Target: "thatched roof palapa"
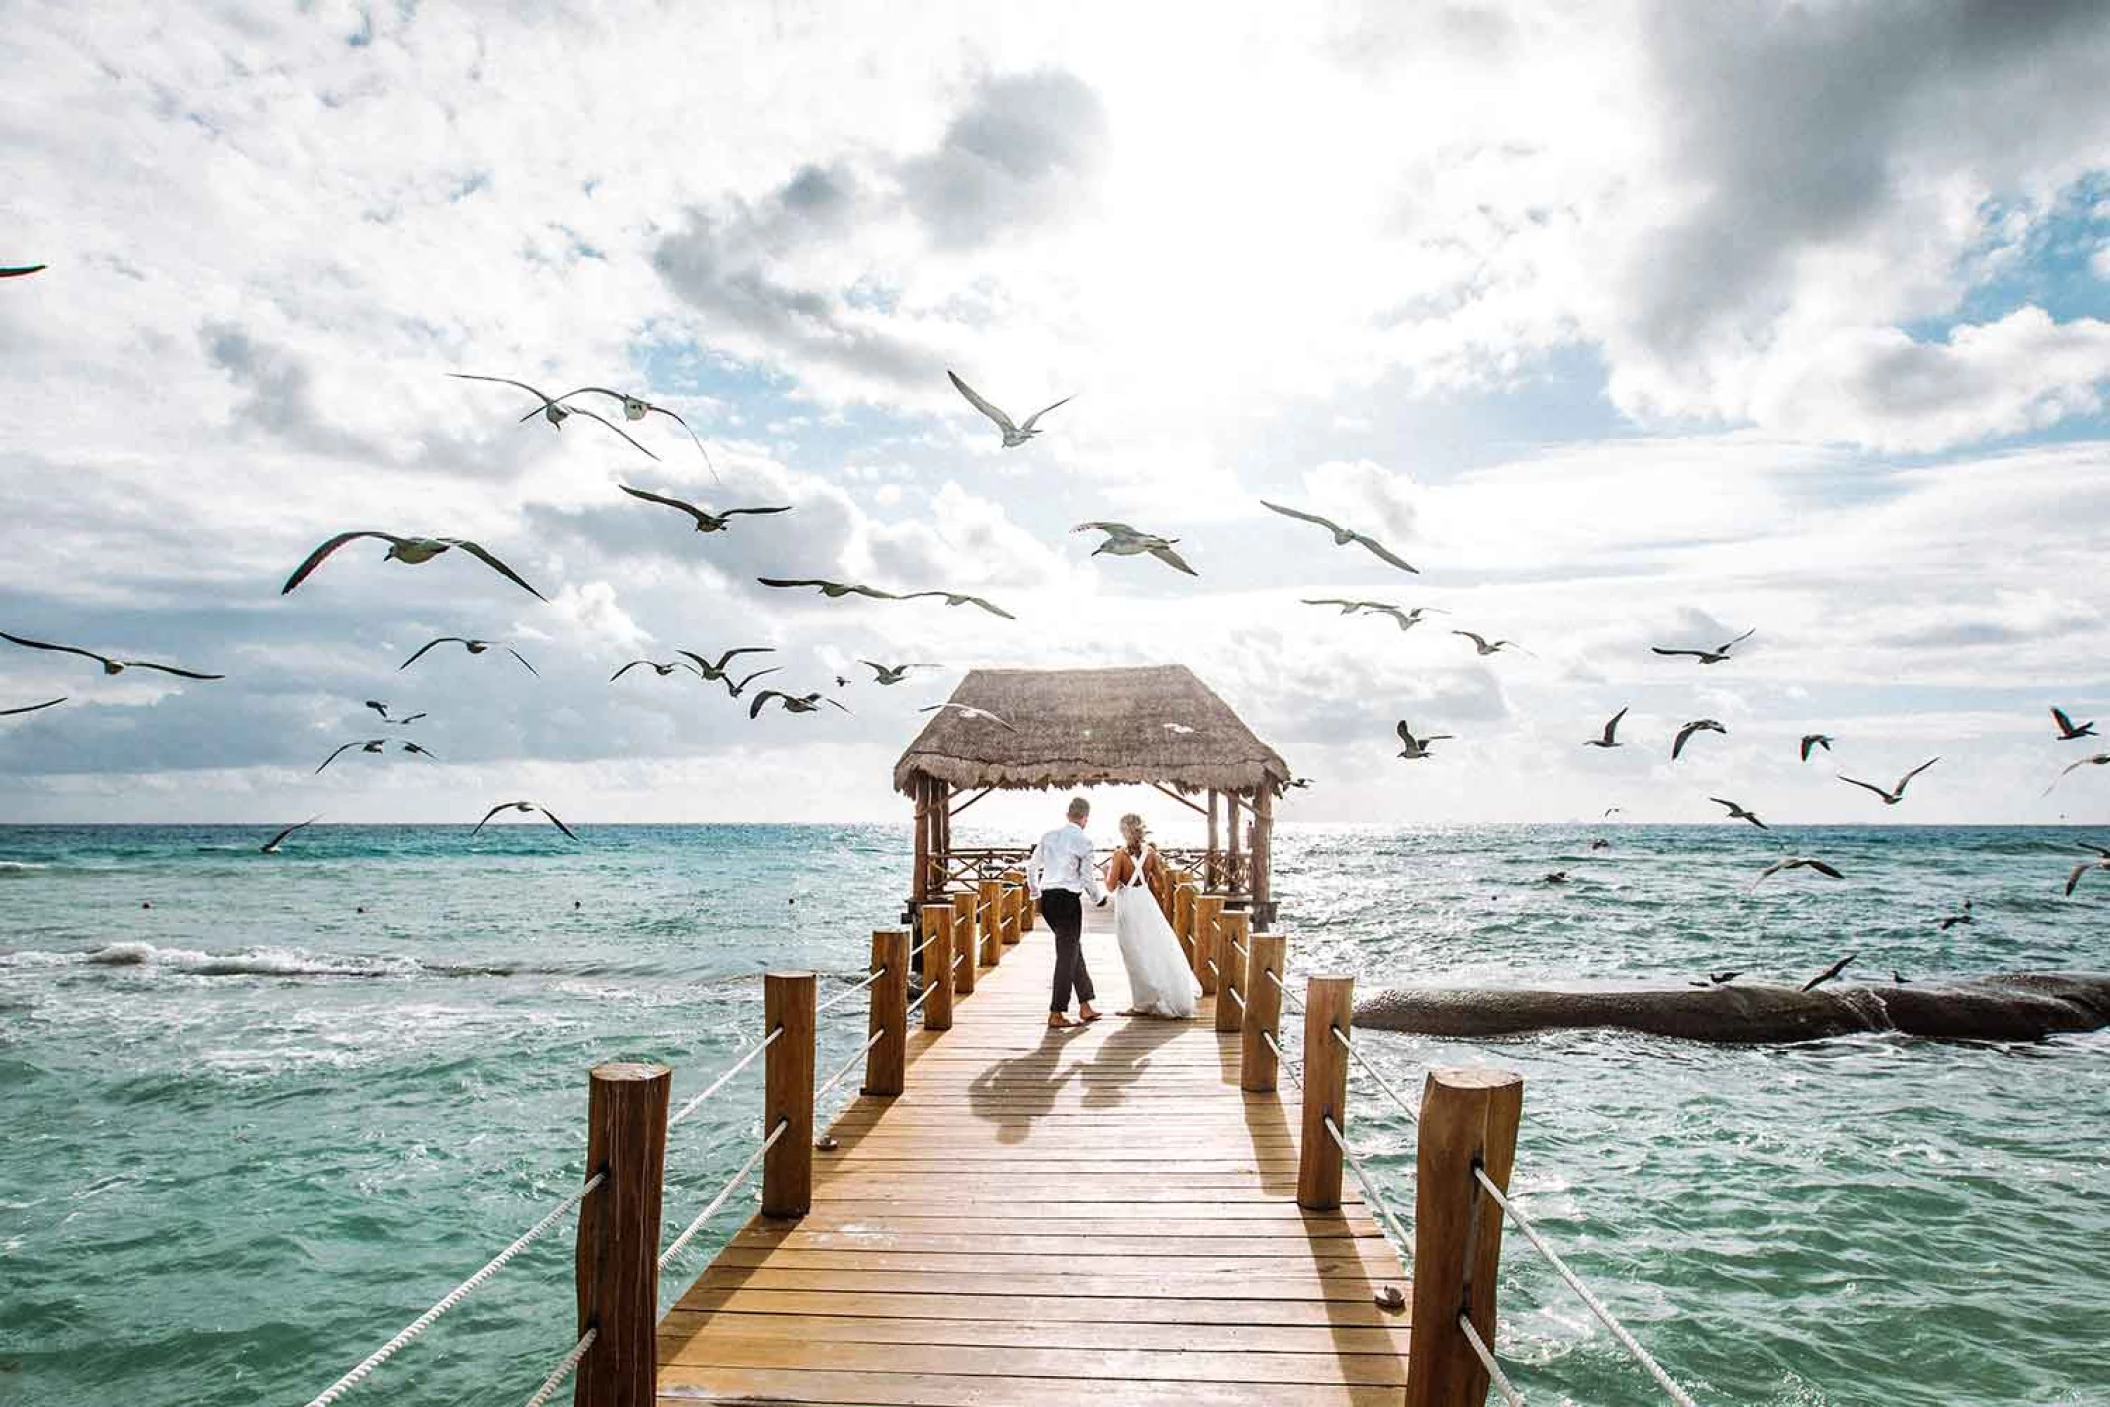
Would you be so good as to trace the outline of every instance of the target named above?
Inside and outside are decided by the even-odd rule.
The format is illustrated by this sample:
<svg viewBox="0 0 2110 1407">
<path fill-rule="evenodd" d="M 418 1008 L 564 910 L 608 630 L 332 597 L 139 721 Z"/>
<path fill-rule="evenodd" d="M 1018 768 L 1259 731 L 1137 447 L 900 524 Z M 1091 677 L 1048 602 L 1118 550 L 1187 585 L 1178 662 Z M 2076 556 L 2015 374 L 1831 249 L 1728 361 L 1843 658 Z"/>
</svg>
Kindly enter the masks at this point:
<svg viewBox="0 0 2110 1407">
<path fill-rule="evenodd" d="M 1024 789 L 1155 782 L 1185 791 L 1279 792 L 1292 775 L 1282 758 L 1254 735 L 1238 716 L 1185 666 L 1161 666 L 1068 670 L 979 669 L 966 674 L 950 701 L 993 712 L 1016 730 L 949 710 L 938 711 L 896 764 L 896 788 L 907 793 L 920 772 L 959 788 Z"/>
</svg>

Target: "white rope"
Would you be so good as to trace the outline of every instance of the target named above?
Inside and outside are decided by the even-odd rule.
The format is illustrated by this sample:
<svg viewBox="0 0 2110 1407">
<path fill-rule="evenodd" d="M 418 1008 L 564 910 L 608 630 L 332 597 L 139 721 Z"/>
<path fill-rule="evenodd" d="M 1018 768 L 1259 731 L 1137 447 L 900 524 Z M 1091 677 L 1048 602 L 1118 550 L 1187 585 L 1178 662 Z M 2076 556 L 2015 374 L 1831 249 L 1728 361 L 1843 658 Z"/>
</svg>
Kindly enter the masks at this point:
<svg viewBox="0 0 2110 1407">
<path fill-rule="evenodd" d="M 952 968 L 957 969 L 966 957 L 965 952 L 956 952 L 952 960 Z"/>
<path fill-rule="evenodd" d="M 1273 1035 L 1263 1030 L 1260 1036 L 1277 1058 L 1279 1067 L 1283 1072 L 1288 1073 L 1301 1091 L 1302 1087 L 1301 1074 L 1296 1064 L 1287 1057 Z"/>
<path fill-rule="evenodd" d="M 1221 971 L 1214 959 L 1206 959 L 1206 963 L 1211 972 L 1221 976 Z"/>
<path fill-rule="evenodd" d="M 1404 1254 L 1411 1250 L 1412 1240 L 1385 1200 L 1381 1191 L 1347 1142 L 1340 1128 L 1330 1114 L 1324 1117 L 1324 1126 L 1341 1152 L 1363 1188 L 1368 1202 L 1375 1207 L 1390 1232 L 1396 1247 Z"/>
<path fill-rule="evenodd" d="M 1239 943 L 1234 939 L 1229 941 L 1229 946 L 1241 956 L 1250 960 L 1250 951 L 1247 945 Z"/>
<path fill-rule="evenodd" d="M 1242 993 L 1234 987 L 1226 986 L 1222 991 L 1236 1001 L 1241 1009 L 1246 1009 L 1247 1003 Z"/>
<path fill-rule="evenodd" d="M 873 1034 L 861 1048 L 857 1051 L 822 1085 L 816 1091 L 816 1101 L 831 1090 L 855 1068 L 858 1063 L 887 1033 L 883 1028 Z"/>
<path fill-rule="evenodd" d="M 699 1107 L 737 1074 L 759 1057 L 786 1031 L 784 1025 L 780 1022 L 762 1043 L 745 1055 L 702 1092 L 691 1099 L 668 1120 L 670 1130 L 684 1121 Z"/>
<path fill-rule="evenodd" d="M 913 1017 L 928 1000 L 936 988 L 934 983 L 926 986 L 916 1000 L 908 1005 L 905 1009 L 905 1016 Z"/>
<path fill-rule="evenodd" d="M 1356 1048 L 1351 1039 L 1336 1026 L 1332 1029 L 1336 1039 L 1347 1051 L 1354 1062 L 1359 1065 L 1400 1108 L 1412 1122 L 1418 1125 L 1419 1113 Z"/>
<path fill-rule="evenodd" d="M 1472 1171 L 1483 1187 L 1616 1339 L 1656 1381 L 1679 1407 L 1697 1407 L 1693 1399 L 1673 1381 L 1653 1358 L 1614 1317 L 1544 1240 L 1526 1217 L 1502 1192 L 1476 1163 Z"/>
<path fill-rule="evenodd" d="M 879 978 L 885 975 L 886 968 L 882 966 L 857 983 L 832 996 L 816 1007 L 816 1016 L 874 984 Z"/>
<path fill-rule="evenodd" d="M 597 1327 L 590 1327 L 570 1351 L 563 1357 L 535 1394 L 528 1399 L 523 1407 L 544 1407 L 561 1385 L 577 1367 L 597 1337 Z"/>
<path fill-rule="evenodd" d="M 1494 1385 L 1509 1407 L 1524 1407 L 1524 1399 L 1507 1377 L 1472 1325 L 1469 1316 L 1461 1311 L 1458 1317 L 1458 1324 L 1469 1344 L 1487 1370 Z"/>
<path fill-rule="evenodd" d="M 662 1270 L 689 1242 L 712 1216 L 716 1214 L 747 1179 L 764 1156 L 791 1126 L 789 1119 L 780 1119 L 777 1126 L 705 1208 L 658 1258 L 658 1268 Z"/>
<path fill-rule="evenodd" d="M 909 956 L 911 960 L 921 955 L 930 945 L 933 940 L 932 936 L 926 936 L 923 942 L 914 946 L 911 950 Z"/>
<path fill-rule="evenodd" d="M 306 1407 L 328 1407 L 409 1343 L 421 1335 L 430 1325 L 465 1299 L 606 1180 L 605 1171 L 597 1173 L 467 1280 L 461 1283 L 418 1318 L 308 1403 Z"/>
<path fill-rule="evenodd" d="M 1264 969 L 1270 981 L 1274 983 L 1284 998 L 1299 1015 L 1303 1014 L 1305 1010 L 1303 1003 L 1282 981 L 1280 977 L 1271 969 Z"/>
</svg>

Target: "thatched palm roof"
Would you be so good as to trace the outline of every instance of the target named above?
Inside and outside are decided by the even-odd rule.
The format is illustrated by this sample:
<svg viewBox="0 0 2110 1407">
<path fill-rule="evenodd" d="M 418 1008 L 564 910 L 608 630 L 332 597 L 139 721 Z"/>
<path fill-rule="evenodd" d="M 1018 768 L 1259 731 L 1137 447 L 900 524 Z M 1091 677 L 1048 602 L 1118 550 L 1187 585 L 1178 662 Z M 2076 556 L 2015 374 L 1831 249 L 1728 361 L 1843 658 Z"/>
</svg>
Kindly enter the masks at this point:
<svg viewBox="0 0 2110 1407">
<path fill-rule="evenodd" d="M 950 701 L 988 710 L 1012 724 L 1016 731 L 950 710 L 938 711 L 896 765 L 895 787 L 906 792 L 919 772 L 961 788 L 992 786 L 1017 789 L 1156 782 L 1183 790 L 1278 791 L 1291 775 L 1284 760 L 1259 740 L 1220 698 L 1183 665 L 1076 670 L 974 670 L 963 679 Z M 1166 724 L 1179 724 L 1194 731 L 1176 732 Z"/>
</svg>

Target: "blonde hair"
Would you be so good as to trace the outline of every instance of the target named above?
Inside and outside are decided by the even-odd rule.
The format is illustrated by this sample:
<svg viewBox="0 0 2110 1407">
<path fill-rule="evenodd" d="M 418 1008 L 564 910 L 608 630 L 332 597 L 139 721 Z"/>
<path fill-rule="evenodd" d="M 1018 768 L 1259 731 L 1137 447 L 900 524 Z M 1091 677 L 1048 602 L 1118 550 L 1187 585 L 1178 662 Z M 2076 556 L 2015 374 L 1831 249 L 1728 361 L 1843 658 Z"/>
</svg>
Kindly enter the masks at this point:
<svg viewBox="0 0 2110 1407">
<path fill-rule="evenodd" d="M 1130 854 L 1139 857 L 1147 832 L 1147 827 L 1140 813 L 1125 813 L 1120 819 L 1119 824 L 1125 838 L 1132 828 L 1135 834 L 1128 847 Z"/>
</svg>

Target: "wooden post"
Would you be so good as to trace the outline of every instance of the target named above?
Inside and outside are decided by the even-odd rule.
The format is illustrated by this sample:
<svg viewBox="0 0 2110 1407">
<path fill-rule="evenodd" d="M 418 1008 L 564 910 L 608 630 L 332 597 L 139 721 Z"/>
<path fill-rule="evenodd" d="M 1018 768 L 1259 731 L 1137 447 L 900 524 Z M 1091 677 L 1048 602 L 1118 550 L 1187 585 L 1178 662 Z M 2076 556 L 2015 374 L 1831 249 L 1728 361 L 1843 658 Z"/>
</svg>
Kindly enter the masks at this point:
<svg viewBox="0 0 2110 1407">
<path fill-rule="evenodd" d="M 1456 1324 L 1460 1312 L 1466 1313 L 1485 1344 L 1495 1343 L 1495 1296 L 1504 1214 L 1471 1173 L 1477 1163 L 1507 1195 L 1521 1110 L 1523 1081 L 1516 1073 L 1482 1068 L 1448 1068 L 1433 1070 L 1425 1081 L 1418 1132 L 1416 1213 L 1407 1402 L 1410 1407 L 1444 1407 L 1485 1401 L 1489 1376 Z"/>
<path fill-rule="evenodd" d="M 1271 879 L 1273 812 L 1274 793 L 1271 787 L 1264 784 L 1257 794 L 1254 807 L 1254 840 L 1251 857 L 1252 875 L 1251 888 L 1254 922 L 1262 929 L 1272 926 L 1274 905 Z"/>
<path fill-rule="evenodd" d="M 871 987 L 867 1038 L 885 1033 L 867 1052 L 863 1095 L 899 1096 L 904 1087 L 907 1026 L 907 983 L 909 964 L 910 935 L 906 930 L 875 930 L 872 939 L 871 971 L 886 973 Z"/>
<path fill-rule="evenodd" d="M 575 1407 L 653 1407 L 657 1389 L 656 1356 L 658 1265 L 662 1184 L 671 1076 L 667 1066 L 625 1062 L 592 1067 L 589 1087 L 587 1176 L 602 1172 L 606 1180 L 580 1203 L 575 1264 L 578 1333 L 595 1327 L 596 1339 L 579 1366 L 574 1395 Z"/>
<path fill-rule="evenodd" d="M 957 968 L 955 990 L 957 995 L 970 995 L 975 991 L 979 958 L 979 948 L 975 918 L 976 895 L 963 892 L 950 896 L 954 913 L 953 938 L 962 958 Z"/>
<path fill-rule="evenodd" d="M 909 902 L 911 909 L 925 901 L 929 885 L 929 867 L 933 821 L 931 810 L 931 780 L 927 774 L 917 773 L 913 789 L 914 807 L 914 855 L 911 891 Z"/>
<path fill-rule="evenodd" d="M 926 901 L 942 901 L 947 882 L 947 869 L 951 846 L 951 789 L 949 783 L 932 778 L 933 837 L 931 849 L 931 878 L 926 887 Z"/>
<path fill-rule="evenodd" d="M 1250 928 L 1248 915 L 1244 913 L 1223 914 L 1219 927 L 1219 938 L 1216 949 L 1220 980 L 1215 1008 L 1215 1030 L 1219 1032 L 1238 1032 L 1242 1029 L 1243 1005 L 1232 993 L 1244 998 L 1247 958 L 1239 953 L 1234 944 L 1246 945 L 1249 951 Z"/>
<path fill-rule="evenodd" d="M 1023 884 L 1005 884 L 1003 891 L 1003 904 L 1005 912 L 1005 922 L 1003 930 L 1003 942 L 1007 945 L 1016 945 L 1022 941 L 1027 894 Z"/>
<path fill-rule="evenodd" d="M 1219 871 L 1218 859 L 1219 841 L 1218 818 L 1218 791 L 1210 788 L 1207 797 L 1207 848 L 1202 879 L 1202 885 L 1204 892 L 1217 887 Z"/>
<path fill-rule="evenodd" d="M 1000 964 L 1002 954 L 1001 927 L 1001 911 L 1002 883 L 996 880 L 983 880 L 979 886 L 979 911 L 976 919 L 981 933 L 982 961 L 985 966 L 994 967 Z"/>
<path fill-rule="evenodd" d="M 925 904 L 920 911 L 926 943 L 923 966 L 923 979 L 929 994 L 923 1006 L 923 1026 L 927 1031 L 944 1031 L 952 1028 L 955 986 L 953 929 L 955 913 L 951 904 Z"/>
<path fill-rule="evenodd" d="M 1181 871 L 1181 881 L 1175 890 L 1172 925 L 1191 965 L 1193 960 L 1194 942 L 1194 916 L 1200 890 L 1188 872 Z"/>
<path fill-rule="evenodd" d="M 1021 935 L 1034 931 L 1036 924 L 1036 911 L 1029 894 L 1025 893 L 1026 875 L 1022 870 L 1007 870 L 1003 876 L 1005 882 L 1017 885 L 1021 888 L 1022 894 L 1019 911 L 1020 915 L 1018 928 Z"/>
<path fill-rule="evenodd" d="M 1250 953 L 1245 986 L 1248 998 L 1241 1043 L 1241 1089 L 1246 1092 L 1273 1093 L 1277 1087 L 1277 1058 L 1262 1038 L 1264 1034 L 1279 1041 L 1281 990 L 1266 974 L 1272 973 L 1278 979 L 1284 974 L 1286 939 L 1280 935 L 1255 934 L 1249 940 Z"/>
<path fill-rule="evenodd" d="M 1213 959 L 1220 966 L 1223 960 L 1218 954 L 1218 935 L 1224 907 L 1224 897 L 1219 894 L 1206 894 L 1198 897 L 1194 922 L 1192 962 L 1194 972 L 1204 995 L 1212 995 L 1218 987 L 1218 971 L 1209 965 Z"/>
<path fill-rule="evenodd" d="M 1347 1036 L 1352 1028 L 1353 976 L 1330 976 L 1309 978 L 1305 991 L 1301 1126 L 1298 1186 L 1298 1205 L 1308 1210 L 1331 1210 L 1339 1208 L 1343 1167 L 1342 1150 L 1324 1125 L 1329 1115 L 1345 1139 L 1348 1054 L 1335 1035 Z"/>
<path fill-rule="evenodd" d="M 816 980 L 812 972 L 772 972 L 765 974 L 765 1036 L 782 1025 L 783 1032 L 765 1054 L 764 1137 L 784 1121 L 790 1126 L 763 1157 L 762 1212 L 766 1217 L 800 1218 L 810 1210 L 812 1185 Z"/>
</svg>

